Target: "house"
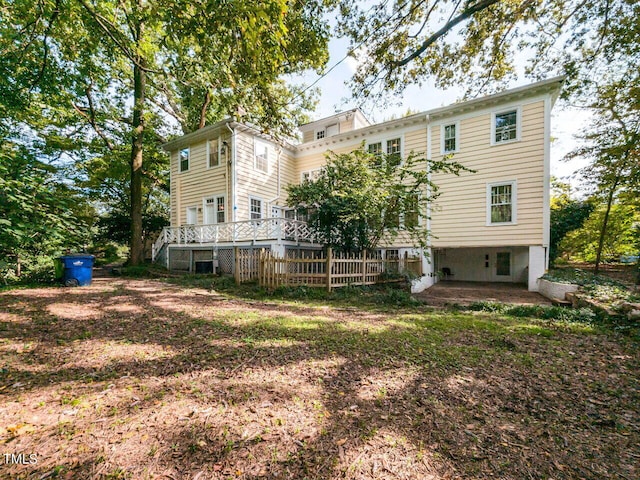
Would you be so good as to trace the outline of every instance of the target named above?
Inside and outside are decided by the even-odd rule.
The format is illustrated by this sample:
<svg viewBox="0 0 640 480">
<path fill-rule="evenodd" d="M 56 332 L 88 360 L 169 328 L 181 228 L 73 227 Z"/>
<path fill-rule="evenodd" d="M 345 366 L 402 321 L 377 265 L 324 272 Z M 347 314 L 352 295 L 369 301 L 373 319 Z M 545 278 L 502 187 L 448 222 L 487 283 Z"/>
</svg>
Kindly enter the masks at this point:
<svg viewBox="0 0 640 480">
<path fill-rule="evenodd" d="M 301 249 L 318 248 L 306 224 L 286 207 L 286 185 L 314 178 L 323 167 L 328 149 L 340 154 L 364 146 L 371 152 L 398 153 L 404 157 L 411 152 L 424 154 L 424 168 L 428 169 L 429 162 L 453 153 L 455 160 L 476 171 L 455 175 L 434 173 L 433 180 L 442 193 L 431 205 L 426 226 L 433 234 L 419 289 L 428 287 L 443 276 L 450 280 L 512 282 L 527 283 L 529 290 L 537 291 L 537 280 L 547 269 L 550 221 L 549 192 L 550 168 L 550 114 L 564 78 L 558 77 L 491 95 L 372 125 L 357 108 L 300 126 L 302 142 L 297 143 L 276 140 L 253 126 L 230 120 L 224 120 L 169 142 L 163 147 L 171 154 L 171 226 L 165 228 L 154 248 L 154 258 L 172 269 L 194 270 L 213 259 L 222 271 L 231 271 L 231 248 L 269 248 L 280 255 L 290 255 Z M 415 249 L 399 237 L 394 244 L 382 247 L 382 255 L 396 256 Z"/>
</svg>

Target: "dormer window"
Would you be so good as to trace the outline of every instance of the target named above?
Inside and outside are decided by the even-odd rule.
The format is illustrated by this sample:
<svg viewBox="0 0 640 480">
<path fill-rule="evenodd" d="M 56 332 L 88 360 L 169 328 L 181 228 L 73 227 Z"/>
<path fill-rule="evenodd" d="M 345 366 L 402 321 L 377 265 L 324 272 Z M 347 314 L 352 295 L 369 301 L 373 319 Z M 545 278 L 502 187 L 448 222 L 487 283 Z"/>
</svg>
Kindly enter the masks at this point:
<svg viewBox="0 0 640 480">
<path fill-rule="evenodd" d="M 315 130 L 315 139 L 318 140 L 333 136 L 339 134 L 340 132 L 339 124 L 337 123 L 335 124 L 327 125 L 326 127 L 320 130 Z"/>
<path fill-rule="evenodd" d="M 329 137 L 339 134 L 339 124 L 335 123 L 337 124 L 330 125 L 326 127 L 326 136 Z"/>
</svg>

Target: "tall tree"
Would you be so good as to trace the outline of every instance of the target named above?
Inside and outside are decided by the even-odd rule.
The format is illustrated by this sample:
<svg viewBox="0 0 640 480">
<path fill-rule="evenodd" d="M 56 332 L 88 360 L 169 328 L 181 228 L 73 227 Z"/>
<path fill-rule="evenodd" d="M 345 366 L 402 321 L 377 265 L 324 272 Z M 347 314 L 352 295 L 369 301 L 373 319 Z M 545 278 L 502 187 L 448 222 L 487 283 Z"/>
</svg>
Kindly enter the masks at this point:
<svg viewBox="0 0 640 480">
<path fill-rule="evenodd" d="M 598 255 L 604 261 L 616 260 L 622 255 L 636 255 L 638 251 L 638 244 L 640 231 L 637 226 L 640 221 L 640 210 L 629 205 L 614 203 L 609 209 L 603 204 L 593 211 L 581 227 L 568 233 L 559 246 L 564 255 L 582 261 L 595 262 Z M 605 213 L 608 217 L 607 229 L 602 237 L 602 226 Z"/>
<path fill-rule="evenodd" d="M 605 205 L 599 230 L 599 238 L 596 249 L 595 272 L 599 270 L 612 207 L 617 197 L 622 193 L 640 195 L 640 118 L 640 87 L 637 82 L 640 78 L 640 74 L 636 70 L 635 77 L 627 78 L 609 83 L 597 89 L 597 95 L 592 105 L 596 112 L 591 124 L 582 136 L 582 145 L 568 155 L 568 158 L 582 157 L 590 160 L 590 164 L 580 171 L 595 195 Z"/>
<path fill-rule="evenodd" d="M 229 1 L 145 0 L 14 0 L 0 8 L 0 93 L 8 95 L 1 100 L 0 113 L 3 119 L 28 125 L 34 134 L 46 140 L 48 147 L 79 158 L 93 155 L 97 141 L 111 153 L 121 148 L 122 132 L 127 134 L 129 146 L 129 178 L 131 230 L 130 262 L 137 265 L 142 259 L 142 205 L 146 150 L 155 149 L 178 127 L 185 133 L 224 116 L 244 111 L 247 117 L 277 131 L 290 129 L 295 112 L 309 100 L 309 92 L 290 92 L 284 84 L 281 76 L 310 68 L 321 69 L 327 58 L 327 28 L 319 12 L 321 3 L 280 0 Z M 151 127 L 152 116 L 166 120 Z M 167 125 L 167 113 L 178 122 Z"/>
<path fill-rule="evenodd" d="M 550 236 L 549 253 L 550 261 L 553 263 L 560 253 L 559 246 L 562 241 L 569 233 L 582 227 L 594 208 L 594 203 L 586 200 L 581 200 L 574 198 L 571 193 L 571 185 L 557 180 L 552 180 L 552 190 L 550 214 Z"/>
</svg>

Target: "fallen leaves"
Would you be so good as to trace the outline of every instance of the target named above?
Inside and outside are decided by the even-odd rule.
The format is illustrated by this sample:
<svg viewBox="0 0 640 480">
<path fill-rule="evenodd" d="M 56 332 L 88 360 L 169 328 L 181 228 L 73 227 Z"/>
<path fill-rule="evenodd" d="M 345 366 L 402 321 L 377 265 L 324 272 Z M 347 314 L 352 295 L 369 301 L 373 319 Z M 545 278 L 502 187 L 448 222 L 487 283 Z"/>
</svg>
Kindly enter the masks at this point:
<svg viewBox="0 0 640 480">
<path fill-rule="evenodd" d="M 120 280 L 111 289 L 90 288 L 69 301 L 64 290 L 26 291 L 0 297 L 0 305 L 21 321 L 8 321 L 0 354 L 0 414 L 7 426 L 0 428 L 0 436 L 12 449 L 39 452 L 39 464 L 29 470 L 10 469 L 8 475 L 38 478 L 54 473 L 61 478 L 142 478 L 149 476 L 172 478 L 313 478 L 334 479 L 425 478 L 637 478 L 640 437 L 637 345 L 603 334 L 581 335 L 558 329 L 551 338 L 530 334 L 497 316 L 474 316 L 470 320 L 458 313 L 395 313 L 258 302 L 250 305 L 239 299 L 211 302 L 209 297 L 184 293 L 156 282 Z M 90 310 L 59 314 L 59 307 L 47 308 L 54 303 L 81 310 L 86 295 Z"/>
</svg>

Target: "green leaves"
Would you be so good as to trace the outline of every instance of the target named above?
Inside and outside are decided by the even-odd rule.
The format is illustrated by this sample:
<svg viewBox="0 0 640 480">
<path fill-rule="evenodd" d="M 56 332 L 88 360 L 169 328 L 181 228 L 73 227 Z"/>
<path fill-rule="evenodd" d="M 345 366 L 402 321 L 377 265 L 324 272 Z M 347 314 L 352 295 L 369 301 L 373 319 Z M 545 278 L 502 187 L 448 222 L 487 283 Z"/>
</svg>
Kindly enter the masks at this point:
<svg viewBox="0 0 640 480">
<path fill-rule="evenodd" d="M 5 138 L 0 147 L 0 257 L 12 258 L 18 255 L 31 256 L 60 253 L 64 247 L 73 247 L 87 242 L 88 236 L 87 218 L 82 214 L 84 203 L 78 194 L 57 177 L 58 171 L 54 168 L 39 161 L 24 147 L 14 144 Z"/>
<path fill-rule="evenodd" d="M 379 97 L 402 92 L 408 84 L 419 84 L 431 78 L 439 88 L 464 85 L 468 94 L 483 94 L 499 90 L 516 77 L 517 70 L 525 66 L 525 75 L 537 78 L 560 74 L 568 75 L 565 95 L 583 94 L 583 98 L 588 98 L 592 84 L 601 82 L 607 73 L 638 70 L 640 22 L 640 6 L 635 0 L 600 0 L 587 2 L 580 0 L 482 0 L 461 2 L 450 0 L 410 0 L 403 2 L 378 1 L 343 5 L 339 33 L 350 38 L 353 56 L 359 57 L 359 67 L 351 84 L 354 95 Z"/>
<path fill-rule="evenodd" d="M 391 242 L 402 233 L 416 246 L 426 246 L 429 233 L 426 229 L 427 203 L 437 197 L 437 187 L 430 180 L 429 171 L 456 174 L 467 168 L 448 160 L 427 164 L 424 156 L 412 153 L 400 163 L 395 155 L 379 155 L 368 153 L 362 148 L 343 154 L 327 153 L 327 165 L 317 179 L 288 187 L 288 204 L 309 217 L 309 223 L 323 243 L 340 251 L 351 252 L 375 248 L 381 243 Z"/>
</svg>

